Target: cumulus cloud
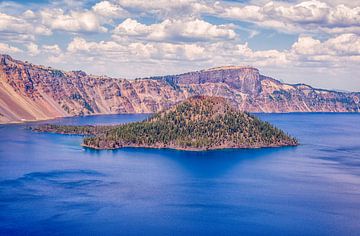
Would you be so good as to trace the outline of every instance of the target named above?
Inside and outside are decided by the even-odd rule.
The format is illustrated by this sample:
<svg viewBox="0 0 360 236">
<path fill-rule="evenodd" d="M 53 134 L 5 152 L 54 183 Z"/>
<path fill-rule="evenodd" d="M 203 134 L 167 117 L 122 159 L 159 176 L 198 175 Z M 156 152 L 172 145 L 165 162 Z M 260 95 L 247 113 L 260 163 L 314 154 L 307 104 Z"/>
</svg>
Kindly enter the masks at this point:
<svg viewBox="0 0 360 236">
<path fill-rule="evenodd" d="M 198 19 L 177 20 L 175 19 L 167 19 L 158 24 L 145 25 L 133 19 L 128 18 L 116 27 L 113 32 L 114 39 L 128 36 L 132 36 L 140 38 L 145 38 L 149 40 L 162 41 L 173 41 L 202 40 L 225 39 L 234 39 L 236 36 L 233 25 L 214 25 L 202 20 Z"/>
<path fill-rule="evenodd" d="M 128 12 L 119 5 L 112 3 L 108 1 L 102 1 L 98 3 L 97 3 L 92 7 L 92 11 L 97 14 L 103 17 L 114 18 L 120 18 L 124 16 L 128 15 Z"/>
<path fill-rule="evenodd" d="M 0 31 L 4 34 L 15 34 L 26 35 L 30 36 L 27 38 L 33 38 L 33 35 L 37 34 L 42 35 L 50 35 L 51 33 L 52 32 L 45 27 L 34 22 L 29 21 L 16 16 L 14 16 L 3 13 L 0 12 Z M 23 15 L 26 17 L 30 17 L 31 13 L 27 11 L 27 13 Z"/>
<path fill-rule="evenodd" d="M 98 56 L 109 59 L 114 58 L 119 61 L 129 60 L 130 59 L 136 61 L 147 59 L 181 60 L 198 60 L 202 59 L 206 56 L 205 52 L 205 48 L 199 45 L 191 44 L 157 43 L 159 42 L 151 43 L 130 42 L 127 44 L 123 44 L 113 41 L 106 41 L 94 42 L 86 41 L 84 38 L 76 37 L 68 44 L 67 50 L 69 53 L 78 54 L 84 53 L 88 55 Z"/>
<path fill-rule="evenodd" d="M 23 14 L 19 16 L 6 14 L 0 12 L 0 40 L 4 42 L 9 42 L 14 43 L 12 42 L 22 43 L 36 40 L 36 36 L 50 36 L 52 33 L 50 29 L 38 22 L 34 12 L 29 10 L 23 13 Z"/>
<path fill-rule="evenodd" d="M 28 55 L 34 56 L 38 55 L 40 52 L 39 48 L 37 44 L 30 42 L 32 43 L 30 43 L 27 45 L 26 45 L 28 53 L 30 54 Z"/>
<path fill-rule="evenodd" d="M 289 66 L 287 65 L 300 66 L 312 65 L 315 63 L 326 62 L 327 67 L 329 64 L 338 65 L 348 63 L 358 63 L 360 60 L 360 37 L 355 34 L 343 34 L 323 41 L 307 36 L 300 36 L 290 49 L 282 50 L 254 50 L 249 47 L 248 43 L 226 42 L 217 42 L 207 43 L 203 42 L 191 43 L 167 43 L 154 41 L 146 43 L 130 41 L 122 41 L 121 43 L 114 41 L 102 41 L 98 42 L 90 41 L 77 37 L 73 39 L 68 46 L 67 51 L 71 53 L 83 54 L 95 56 L 98 58 L 114 58 L 121 61 L 127 60 L 142 61 L 145 59 L 152 60 L 179 60 L 198 61 L 204 64 L 216 65 L 221 64 L 251 64 L 255 66 Z"/>
<path fill-rule="evenodd" d="M 303 32 L 310 31 L 314 32 L 339 33 L 360 32 L 360 7 L 356 7 L 354 8 L 341 4 L 333 6 L 317 0 L 311 0 L 309 1 L 305 1 L 292 5 L 287 3 L 270 1 L 263 5 L 229 6 L 217 7 L 218 14 L 224 17 L 231 18 L 254 23 L 260 26 L 272 28 L 279 30 L 291 32 Z"/>
<path fill-rule="evenodd" d="M 145 15 L 155 15 L 161 18 L 170 18 L 168 17 L 177 18 L 181 18 L 185 16 L 188 17 L 194 17 L 198 16 L 203 13 L 209 13 L 214 11 L 213 6 L 208 2 L 201 0 L 154 0 L 150 1 L 134 0 L 117 0 L 118 4 L 127 9 L 135 11 L 140 12 Z"/>
<path fill-rule="evenodd" d="M 42 47 L 42 51 L 50 54 L 60 54 L 62 51 L 58 45 L 56 44 L 52 45 L 43 45 Z"/>
<path fill-rule="evenodd" d="M 93 54 L 97 54 L 101 53 L 105 56 L 110 53 L 119 53 L 127 49 L 123 46 L 115 42 L 110 41 L 90 42 L 86 41 L 85 39 L 80 37 L 75 37 L 69 44 L 67 48 L 68 51 L 72 53 L 83 52 L 85 52 Z"/>
<path fill-rule="evenodd" d="M 23 12 L 23 17 L 26 19 L 35 19 L 36 18 L 36 14 L 31 10 L 25 10 L 27 11 Z"/>
<path fill-rule="evenodd" d="M 19 14 L 8 14 L 0 12 L 0 31 L 4 34 L 22 34 L 22 37 L 27 36 L 26 39 L 30 40 L 34 40 L 36 35 L 45 35 L 47 36 L 52 35 L 52 31 L 56 30 L 80 33 L 83 32 L 92 32 L 103 33 L 107 32 L 107 28 L 102 25 L 109 22 L 109 19 L 118 18 L 124 16 L 128 13 L 118 5 L 112 3 L 108 1 L 102 1 L 97 3 L 90 9 L 67 10 L 66 8 L 60 8 L 61 4 L 67 6 L 72 5 L 71 1 L 59 1 L 45 8 L 41 8 L 37 11 L 28 9 Z M 24 7 L 20 7 L 19 12 Z M 77 6 L 83 6 L 81 4 Z"/>
<path fill-rule="evenodd" d="M 3 54 L 15 53 L 22 52 L 22 50 L 16 47 L 12 46 L 8 44 L 2 43 L 0 43 L 0 53 Z"/>
<path fill-rule="evenodd" d="M 60 9 L 43 9 L 40 13 L 42 23 L 48 27 L 53 30 L 58 30 L 78 32 L 105 32 L 108 30 L 102 26 L 100 21 L 98 17 L 93 12 L 89 11 L 72 11 L 68 14 L 65 14 L 64 10 Z"/>
<path fill-rule="evenodd" d="M 308 36 L 303 36 L 299 37 L 298 41 L 294 43 L 290 51 L 295 58 L 300 64 L 309 63 L 327 63 L 331 63 L 335 65 L 344 65 L 349 62 L 358 63 L 360 62 L 360 37 L 355 34 L 344 34 L 334 37 L 322 42 L 321 41 Z"/>
<path fill-rule="evenodd" d="M 9 15 L 1 13 L 0 14 L 0 31 L 7 32 L 13 32 L 24 33 L 28 31 L 28 27 L 31 26 L 25 21 L 19 18 Z"/>
<path fill-rule="evenodd" d="M 103 25 L 116 23 L 125 17 L 130 17 L 113 29 L 110 29 L 118 39 L 127 35 L 134 36 L 140 36 L 150 40 L 182 40 L 233 39 L 236 35 L 234 28 L 231 24 L 219 25 L 212 24 L 202 19 L 203 15 L 211 15 L 221 18 L 235 19 L 252 23 L 262 27 L 294 33 L 325 33 L 329 34 L 360 33 L 360 6 L 350 7 L 350 1 L 345 1 L 341 4 L 325 0 L 309 0 L 291 4 L 283 1 L 259 1 L 253 0 L 246 4 L 237 4 L 229 2 L 216 2 L 188 0 L 156 0 L 152 1 L 128 0 L 103 0 L 86 9 L 75 8 L 71 10 L 62 8 L 57 4 L 36 10 L 27 9 L 19 15 L 0 13 L 0 31 L 10 37 L 14 34 L 20 34 L 22 39 L 34 40 L 36 35 L 51 35 L 53 30 L 58 30 L 78 33 L 87 32 L 105 33 L 109 30 Z M 161 19 L 159 23 L 147 25 L 141 23 L 133 18 L 143 16 Z M 250 38 L 255 35 L 251 33 Z"/>
<path fill-rule="evenodd" d="M 331 6 L 336 6 L 341 4 L 351 7 L 358 7 L 359 5 L 357 1 L 351 0 L 321 0 L 321 1 L 326 3 L 330 5 Z"/>
<path fill-rule="evenodd" d="M 95 2 L 89 2 L 70 0 L 57 0 L 50 3 L 39 4 L 37 8 L 33 8 L 26 4 L 0 3 L 0 50 L 4 53 L 21 53 L 23 58 L 28 55 L 35 56 L 38 61 L 44 60 L 43 64 L 50 63 L 75 65 L 81 68 L 87 64 L 90 72 L 97 73 L 95 69 L 107 74 L 117 70 L 119 64 L 133 66 L 138 70 L 128 70 L 128 75 L 133 76 L 147 75 L 159 72 L 159 68 L 166 73 L 183 71 L 230 64 L 248 64 L 263 68 L 281 68 L 283 72 L 295 67 L 300 68 L 330 68 L 332 72 L 337 68 L 357 68 L 360 61 L 359 37 L 360 33 L 360 6 L 355 1 L 345 0 L 303 0 L 281 1 L 274 0 L 226 1 L 190 0 L 155 0 L 151 1 L 131 0 L 99 0 Z M 271 35 L 279 36 L 279 42 L 272 44 L 273 39 L 267 43 L 267 38 Z M 291 35 L 279 34 L 275 31 L 287 32 Z M 256 51 L 254 47 L 266 49 Z M 125 66 L 118 71 L 127 70 Z"/>
</svg>

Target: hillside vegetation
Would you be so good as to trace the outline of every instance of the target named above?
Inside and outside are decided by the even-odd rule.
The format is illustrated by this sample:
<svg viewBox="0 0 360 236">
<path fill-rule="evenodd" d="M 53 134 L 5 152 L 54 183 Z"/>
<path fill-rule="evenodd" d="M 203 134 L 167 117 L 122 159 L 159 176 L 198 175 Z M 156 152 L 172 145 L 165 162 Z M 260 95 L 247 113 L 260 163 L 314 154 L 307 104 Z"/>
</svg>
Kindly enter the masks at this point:
<svg viewBox="0 0 360 236">
<path fill-rule="evenodd" d="M 238 111 L 229 104 L 224 98 L 199 96 L 187 100 L 175 106 L 169 110 L 158 113 L 143 121 L 113 127 L 92 137 L 88 137 L 84 139 L 83 145 L 87 147 L 98 149 L 112 149 L 124 147 L 142 147 L 167 148 L 197 150 L 202 150 L 228 148 L 253 148 L 283 146 L 292 146 L 298 144 L 297 140 L 291 137 L 279 129 L 266 122 L 262 121 L 250 114 Z"/>
</svg>

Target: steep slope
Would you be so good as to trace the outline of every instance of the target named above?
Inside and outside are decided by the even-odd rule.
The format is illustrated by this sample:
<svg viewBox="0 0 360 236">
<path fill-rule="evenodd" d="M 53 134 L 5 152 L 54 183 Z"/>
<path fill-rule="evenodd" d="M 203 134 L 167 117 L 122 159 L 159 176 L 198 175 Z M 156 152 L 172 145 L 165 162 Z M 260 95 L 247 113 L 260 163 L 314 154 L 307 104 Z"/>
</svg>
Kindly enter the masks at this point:
<svg viewBox="0 0 360 236">
<path fill-rule="evenodd" d="M 346 93 L 313 88 L 304 84 L 295 84 L 297 85 L 286 84 L 274 79 L 260 74 L 258 69 L 251 67 L 232 66 L 230 67 L 220 67 L 194 72 L 187 73 L 179 75 L 167 76 L 151 77 L 151 79 L 162 80 L 168 81 L 186 94 L 199 95 L 219 96 L 228 98 L 242 110 L 250 112 L 359 112 L 359 107 L 360 93 Z"/>
<path fill-rule="evenodd" d="M 151 113 L 168 107 L 176 102 L 184 99 L 183 94 L 176 90 L 165 81 L 116 79 L 103 76 L 102 77 L 89 75 L 81 71 L 66 72 L 15 60 L 6 55 L 0 56 L 0 123 L 16 122 L 26 120 L 36 120 L 67 116 L 97 114 L 138 113 Z"/>
<path fill-rule="evenodd" d="M 297 140 L 289 136 L 282 131 L 269 124 L 247 113 L 241 112 L 235 107 L 229 104 L 225 98 L 201 96 L 197 96 L 184 101 L 167 110 L 157 113 L 144 121 L 114 126 L 77 126 L 45 125 L 34 129 L 35 131 L 46 132 L 52 132 L 66 134 L 82 134 L 86 135 L 91 134 L 95 136 L 85 138 L 83 145 L 87 147 L 98 149 L 113 149 L 125 147 L 168 148 L 186 150 L 203 150 L 229 148 L 253 148 L 287 146 L 294 146 L 298 144 Z"/>
<path fill-rule="evenodd" d="M 16 60 L 7 55 L 0 55 L 0 123 L 5 123 L 46 119 L 68 116 L 96 114 L 139 113 L 152 113 L 165 109 L 178 102 L 195 95 L 202 95 L 226 97 L 241 110 L 252 112 L 358 112 L 360 93 L 347 93 L 315 89 L 304 84 L 294 85 L 284 84 L 274 79 L 261 75 L 256 68 L 232 66 L 215 68 L 178 75 L 162 76 L 131 80 L 110 78 L 105 76 L 98 76 L 88 75 L 84 72 L 78 71 L 67 72 Z"/>
</svg>

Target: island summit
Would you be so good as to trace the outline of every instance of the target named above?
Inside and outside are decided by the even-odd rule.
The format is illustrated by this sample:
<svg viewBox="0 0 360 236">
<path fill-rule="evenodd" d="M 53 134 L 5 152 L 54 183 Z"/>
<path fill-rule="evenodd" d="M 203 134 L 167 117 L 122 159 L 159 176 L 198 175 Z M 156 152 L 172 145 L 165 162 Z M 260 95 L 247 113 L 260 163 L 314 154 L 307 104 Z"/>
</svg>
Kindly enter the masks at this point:
<svg viewBox="0 0 360 236">
<path fill-rule="evenodd" d="M 298 145 L 298 141 L 281 130 L 266 122 L 262 121 L 256 117 L 248 113 L 238 111 L 229 101 L 224 98 L 218 97 L 196 96 L 188 99 L 165 111 L 159 112 L 140 122 L 135 122 L 121 125 L 105 126 L 77 126 L 45 125 L 33 128 L 35 131 L 46 132 L 51 132 L 65 134 L 77 134 L 86 135 L 83 141 L 83 146 L 88 148 L 97 149 L 116 149 L 124 147 L 165 148 L 184 150 L 197 150 L 195 151 L 232 148 L 254 148 L 269 147 L 294 146 Z"/>
</svg>

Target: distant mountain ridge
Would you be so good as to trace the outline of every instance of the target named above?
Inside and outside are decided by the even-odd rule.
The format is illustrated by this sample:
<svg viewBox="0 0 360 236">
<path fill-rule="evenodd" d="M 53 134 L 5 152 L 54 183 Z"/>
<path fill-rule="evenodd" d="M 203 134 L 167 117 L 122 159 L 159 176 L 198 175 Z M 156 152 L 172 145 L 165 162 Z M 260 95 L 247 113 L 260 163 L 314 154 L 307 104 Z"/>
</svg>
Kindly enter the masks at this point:
<svg viewBox="0 0 360 236">
<path fill-rule="evenodd" d="M 195 95 L 220 96 L 228 99 L 241 110 L 251 112 L 359 112 L 360 92 L 347 93 L 313 88 L 304 84 L 290 85 L 260 74 L 258 69 L 246 66 L 237 66 L 219 67 L 177 75 L 159 76 L 131 80 L 89 75 L 81 71 L 75 71 L 67 72 L 16 60 L 7 55 L 0 55 L 0 123 L 5 123 L 49 119 L 59 117 L 82 115 L 101 114 L 136 113 L 150 113 L 157 112 Z"/>
</svg>

